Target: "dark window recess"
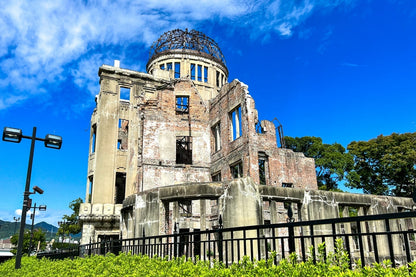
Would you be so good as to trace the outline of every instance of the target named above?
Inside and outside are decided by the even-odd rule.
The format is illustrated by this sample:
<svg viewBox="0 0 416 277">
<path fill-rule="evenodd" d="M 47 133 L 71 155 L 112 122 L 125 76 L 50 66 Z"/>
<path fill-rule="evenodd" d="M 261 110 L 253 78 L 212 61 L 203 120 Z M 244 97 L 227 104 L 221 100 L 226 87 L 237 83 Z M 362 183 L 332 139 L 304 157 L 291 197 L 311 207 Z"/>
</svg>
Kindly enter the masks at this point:
<svg viewBox="0 0 416 277">
<path fill-rule="evenodd" d="M 270 225 L 271 223 L 271 221 L 269 220 L 264 220 L 264 225 Z"/>
<path fill-rule="evenodd" d="M 188 136 L 183 136 L 185 137 L 177 137 L 176 140 L 176 164 L 192 164 L 192 137 Z"/>
<path fill-rule="evenodd" d="M 221 136 L 220 127 L 220 123 L 216 123 L 211 129 L 212 132 L 214 145 L 212 146 L 214 147 L 213 149 L 214 151 L 212 152 L 216 152 L 220 150 L 221 148 Z"/>
<path fill-rule="evenodd" d="M 242 176 L 242 170 L 243 170 L 242 166 L 242 162 L 241 161 L 235 164 L 230 166 L 231 172 L 232 177 L 235 178 L 241 178 Z"/>
<path fill-rule="evenodd" d="M 170 70 L 172 70 L 172 63 L 167 63 L 166 66 L 167 64 L 167 68 L 168 72 Z"/>
<path fill-rule="evenodd" d="M 219 87 L 220 85 L 220 72 L 216 71 L 216 86 Z"/>
<path fill-rule="evenodd" d="M 92 199 L 93 183 L 93 175 L 92 175 L 88 177 L 89 181 L 89 190 L 88 197 L 87 201 L 89 201 L 86 203 L 91 203 Z"/>
<path fill-rule="evenodd" d="M 197 72 L 198 76 L 197 74 L 197 79 L 198 81 L 202 81 L 202 66 L 200 65 L 199 64 L 197 68 Z"/>
<path fill-rule="evenodd" d="M 191 80 L 195 80 L 195 64 L 192 64 L 192 62 L 190 67 L 191 75 Z"/>
<path fill-rule="evenodd" d="M 282 187 L 291 188 L 293 188 L 293 183 L 282 183 Z"/>
<path fill-rule="evenodd" d="M 204 67 L 204 82 L 208 82 L 208 67 Z"/>
<path fill-rule="evenodd" d="M 266 154 L 263 152 L 259 152 L 258 155 L 259 176 L 259 181 L 260 185 L 267 185 L 267 180 L 269 176 L 268 162 L 268 158 Z"/>
<path fill-rule="evenodd" d="M 211 177 L 213 182 L 220 182 L 221 180 L 221 172 L 219 172 L 217 173 L 212 175 L 212 177 Z"/>
<path fill-rule="evenodd" d="M 180 216 L 187 217 L 192 217 L 192 201 L 190 200 L 182 200 L 178 202 Z"/>
<path fill-rule="evenodd" d="M 160 69 L 164 70 L 165 69 L 165 65 L 163 64 L 161 64 L 160 67 Z"/>
<path fill-rule="evenodd" d="M 187 96 L 177 96 L 176 99 L 176 114 L 188 114 L 189 112 L 189 97 Z"/>
<path fill-rule="evenodd" d="M 180 64 L 179 62 L 175 62 L 174 65 L 175 69 L 175 73 L 174 78 L 180 78 Z"/>
<path fill-rule="evenodd" d="M 116 173 L 115 192 L 115 204 L 122 204 L 125 197 L 125 193 L 126 177 L 126 173 L 122 173 L 118 172 Z"/>
</svg>

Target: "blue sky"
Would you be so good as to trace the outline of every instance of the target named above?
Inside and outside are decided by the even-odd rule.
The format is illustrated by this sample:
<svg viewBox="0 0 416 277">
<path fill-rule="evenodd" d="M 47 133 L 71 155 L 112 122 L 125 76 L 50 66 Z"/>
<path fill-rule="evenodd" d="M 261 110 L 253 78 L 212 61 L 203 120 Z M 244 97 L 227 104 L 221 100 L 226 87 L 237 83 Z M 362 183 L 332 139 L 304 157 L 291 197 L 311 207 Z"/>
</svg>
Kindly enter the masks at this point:
<svg viewBox="0 0 416 277">
<path fill-rule="evenodd" d="M 382 134 L 414 132 L 416 125 L 416 30 L 416 1 L 372 0 L 327 0 L 270 1 L 224 0 L 194 1 L 156 0 L 102 1 L 58 0 L 54 1 L 4 1 L 0 14 L 0 128 L 7 126 L 22 129 L 25 135 L 30 135 L 34 125 L 40 138 L 49 133 L 61 135 L 64 139 L 62 150 L 47 149 L 39 141 L 36 145 L 31 185 L 44 188 L 45 194 L 32 196 L 34 203 L 48 205 L 47 211 L 38 213 L 36 220 L 56 224 L 63 214 L 69 214 L 68 202 L 80 197 L 85 198 L 90 116 L 95 105 L 94 97 L 99 91 L 97 71 L 101 64 L 112 64 L 115 59 L 121 60 L 121 68 L 145 71 L 150 46 L 163 32 L 177 28 L 195 29 L 203 32 L 214 39 L 222 49 L 230 73 L 229 82 L 236 78 L 248 85 L 261 119 L 278 119 L 283 125 L 285 136 L 319 136 L 327 143 L 339 142 L 345 146 L 351 141 L 368 140 Z M 11 221 L 21 207 L 30 145 L 27 139 L 18 144 L 0 141 L 0 219 Z"/>
</svg>

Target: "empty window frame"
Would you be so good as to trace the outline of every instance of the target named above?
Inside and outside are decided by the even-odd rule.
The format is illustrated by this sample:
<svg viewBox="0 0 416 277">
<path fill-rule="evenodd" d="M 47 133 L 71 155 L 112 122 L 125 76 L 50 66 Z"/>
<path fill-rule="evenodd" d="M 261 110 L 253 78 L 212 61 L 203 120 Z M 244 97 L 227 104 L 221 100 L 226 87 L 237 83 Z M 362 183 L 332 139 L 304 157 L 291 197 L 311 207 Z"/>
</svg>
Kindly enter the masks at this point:
<svg viewBox="0 0 416 277">
<path fill-rule="evenodd" d="M 169 72 L 169 70 L 172 70 L 172 63 L 168 63 L 166 64 L 166 68 Z"/>
<path fill-rule="evenodd" d="M 174 74 L 174 78 L 180 78 L 180 64 L 179 62 L 175 62 L 174 65 L 175 72 Z"/>
<path fill-rule="evenodd" d="M 92 124 L 91 133 L 91 153 L 94 153 L 95 152 L 96 144 L 96 134 L 97 128 L 95 123 L 93 126 Z"/>
<path fill-rule="evenodd" d="M 259 176 L 259 184 L 262 185 L 267 185 L 267 181 L 269 177 L 268 159 L 267 155 L 263 152 L 259 152 L 258 155 Z"/>
<path fill-rule="evenodd" d="M 128 148 L 128 127 L 129 121 L 124 119 L 119 119 L 118 128 L 118 132 L 117 149 L 122 150 L 127 150 Z"/>
<path fill-rule="evenodd" d="M 207 83 L 208 81 L 208 67 L 204 67 L 204 82 Z"/>
<path fill-rule="evenodd" d="M 289 188 L 293 188 L 293 183 L 282 183 L 282 187 Z"/>
<path fill-rule="evenodd" d="M 178 203 L 180 216 L 187 217 L 192 217 L 192 201 L 190 200 L 182 200 L 178 201 Z"/>
<path fill-rule="evenodd" d="M 191 79 L 191 80 L 195 80 L 195 64 L 191 63 L 190 67 Z"/>
<path fill-rule="evenodd" d="M 221 148 L 221 135 L 220 126 L 220 122 L 217 122 L 212 128 L 213 142 L 213 152 L 216 152 L 220 150 Z"/>
<path fill-rule="evenodd" d="M 176 96 L 176 114 L 188 114 L 189 112 L 189 96 Z"/>
<path fill-rule="evenodd" d="M 192 137 L 188 136 L 179 136 L 181 137 L 176 137 L 176 164 L 192 164 Z"/>
<path fill-rule="evenodd" d="M 243 170 L 242 163 L 240 160 L 239 162 L 232 164 L 230 167 L 232 178 L 239 178 L 243 177 Z"/>
<path fill-rule="evenodd" d="M 93 175 L 92 175 L 88 177 L 88 181 L 87 196 L 87 200 L 86 198 L 87 203 L 91 203 L 92 202 L 92 198 L 93 184 Z"/>
<path fill-rule="evenodd" d="M 240 137 L 241 137 L 242 133 L 241 122 L 241 106 L 238 106 L 229 113 L 230 121 L 231 122 L 230 127 L 231 141 L 233 141 Z"/>
<path fill-rule="evenodd" d="M 161 70 L 165 70 L 165 64 L 161 64 L 160 67 Z"/>
<path fill-rule="evenodd" d="M 130 98 L 130 88 L 120 87 L 120 99 L 123 100 L 129 100 Z"/>
<path fill-rule="evenodd" d="M 218 173 L 214 173 L 211 177 L 212 181 L 215 182 L 220 182 L 221 180 L 221 172 L 216 172 Z"/>
<path fill-rule="evenodd" d="M 197 70 L 197 80 L 201 82 L 202 82 L 202 66 L 200 65 L 198 65 Z"/>
<path fill-rule="evenodd" d="M 126 173 L 116 172 L 115 191 L 115 204 L 122 204 L 125 197 L 126 176 Z"/>
</svg>

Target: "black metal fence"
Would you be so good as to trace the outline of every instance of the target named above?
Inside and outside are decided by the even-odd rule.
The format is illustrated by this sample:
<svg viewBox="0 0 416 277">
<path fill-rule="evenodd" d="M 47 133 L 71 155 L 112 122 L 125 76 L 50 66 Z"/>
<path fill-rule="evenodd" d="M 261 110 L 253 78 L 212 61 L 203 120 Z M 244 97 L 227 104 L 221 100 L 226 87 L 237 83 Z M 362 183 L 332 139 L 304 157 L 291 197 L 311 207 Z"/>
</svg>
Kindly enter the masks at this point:
<svg viewBox="0 0 416 277">
<path fill-rule="evenodd" d="M 76 249 L 68 250 L 61 250 L 54 253 L 48 253 L 38 254 L 38 258 L 45 257 L 55 259 L 71 258 L 75 256 L 102 255 L 109 253 L 131 252 L 133 254 L 154 255 L 171 258 L 183 256 L 211 261 L 215 259 L 222 262 L 227 266 L 238 261 L 244 256 L 249 256 L 252 260 L 267 259 L 271 257 L 272 251 L 276 251 L 275 262 L 288 257 L 289 254 L 295 252 L 300 262 L 315 258 L 318 253 L 318 245 L 325 242 L 325 254 L 327 255 L 334 250 L 337 239 L 342 239 L 345 251 L 350 255 L 350 268 L 360 260 L 363 266 L 390 258 L 393 266 L 410 263 L 416 258 L 416 242 L 415 238 L 416 212 L 409 212 L 330 219 L 250 226 L 191 232 L 179 232 L 169 235 L 152 236 L 128 239 L 116 240 L 107 240 L 80 246 Z"/>
</svg>

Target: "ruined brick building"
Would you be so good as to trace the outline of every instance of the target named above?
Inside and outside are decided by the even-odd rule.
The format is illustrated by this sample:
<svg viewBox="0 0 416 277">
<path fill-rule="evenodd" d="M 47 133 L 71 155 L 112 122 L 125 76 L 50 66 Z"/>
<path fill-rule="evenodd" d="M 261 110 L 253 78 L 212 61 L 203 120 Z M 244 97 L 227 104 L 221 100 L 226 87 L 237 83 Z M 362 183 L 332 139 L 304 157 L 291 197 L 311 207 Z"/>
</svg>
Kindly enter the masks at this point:
<svg viewBox="0 0 416 277">
<path fill-rule="evenodd" d="M 250 94 L 247 85 L 238 80 L 228 81 L 228 71 L 223 54 L 215 41 L 196 31 L 173 30 L 162 35 L 152 46 L 146 73 L 120 68 L 119 62 L 115 61 L 114 66 L 104 65 L 99 68 L 100 89 L 91 119 L 91 133 L 86 200 L 80 207 L 80 220 L 82 224 L 82 244 L 98 241 L 103 238 L 125 238 L 140 237 L 144 231 L 148 235 L 170 234 L 175 230 L 182 232 L 218 228 L 220 215 L 226 227 L 284 222 L 289 209 L 293 209 L 297 221 L 339 216 L 340 210 L 353 206 L 358 209 L 359 215 L 398 211 L 413 206 L 411 200 L 388 197 L 376 197 L 318 191 L 314 160 L 291 150 L 277 147 L 276 127 L 271 121 L 265 120 L 259 122 L 254 100 Z"/>
</svg>

